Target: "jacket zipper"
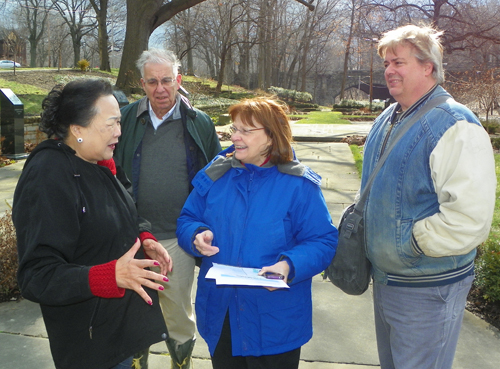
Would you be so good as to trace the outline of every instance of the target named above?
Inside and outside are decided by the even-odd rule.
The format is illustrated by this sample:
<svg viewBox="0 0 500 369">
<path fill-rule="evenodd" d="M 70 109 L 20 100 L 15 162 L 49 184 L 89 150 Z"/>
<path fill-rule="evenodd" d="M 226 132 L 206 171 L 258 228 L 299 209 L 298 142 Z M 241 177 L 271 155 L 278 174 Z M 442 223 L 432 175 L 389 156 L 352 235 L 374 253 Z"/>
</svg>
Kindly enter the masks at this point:
<svg viewBox="0 0 500 369">
<path fill-rule="evenodd" d="M 89 329 L 89 334 L 91 341 L 93 338 L 93 324 L 95 320 L 97 313 L 98 312 L 101 300 L 101 298 L 98 298 L 93 312 L 91 317 Z"/>
<path fill-rule="evenodd" d="M 390 127 L 385 137 L 382 147 L 379 157 L 379 158 L 382 157 L 382 156 L 384 152 L 390 135 L 394 126 L 395 125 L 391 123 Z"/>
</svg>

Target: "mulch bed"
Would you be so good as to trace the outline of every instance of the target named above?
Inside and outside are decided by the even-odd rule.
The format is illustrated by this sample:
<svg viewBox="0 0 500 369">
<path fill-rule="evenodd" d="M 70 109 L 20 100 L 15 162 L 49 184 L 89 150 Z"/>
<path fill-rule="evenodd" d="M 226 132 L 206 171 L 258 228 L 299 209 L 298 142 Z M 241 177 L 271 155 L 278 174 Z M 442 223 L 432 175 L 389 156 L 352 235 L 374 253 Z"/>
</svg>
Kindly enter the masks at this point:
<svg viewBox="0 0 500 369">
<path fill-rule="evenodd" d="M 217 131 L 217 135 L 219 136 L 219 140 L 222 141 L 230 141 L 231 139 L 231 134 L 226 132 Z"/>
<path fill-rule="evenodd" d="M 473 286 L 469 293 L 468 298 L 466 305 L 466 309 L 475 315 L 479 317 L 488 323 L 500 330 L 500 302 L 490 302 L 484 299 L 481 292 L 477 287 Z"/>
<path fill-rule="evenodd" d="M 16 289 L 15 291 L 11 291 L 7 293 L 1 292 L 0 293 L 0 303 L 10 301 L 16 301 L 22 298 L 19 290 Z"/>
</svg>

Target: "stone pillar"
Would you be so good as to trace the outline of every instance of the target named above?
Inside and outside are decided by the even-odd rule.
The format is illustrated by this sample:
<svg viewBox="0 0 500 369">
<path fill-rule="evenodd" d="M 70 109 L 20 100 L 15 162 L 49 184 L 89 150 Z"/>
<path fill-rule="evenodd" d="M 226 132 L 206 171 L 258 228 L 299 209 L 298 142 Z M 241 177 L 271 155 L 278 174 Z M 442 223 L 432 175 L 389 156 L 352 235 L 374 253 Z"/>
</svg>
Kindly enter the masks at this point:
<svg viewBox="0 0 500 369">
<path fill-rule="evenodd" d="M 9 89 L 0 89 L 0 107 L 1 113 L 0 115 L 1 129 L 0 133 L 1 137 L 1 145 L 2 155 L 8 158 L 17 159 L 23 158 L 27 156 L 24 147 L 24 105 L 14 93 Z"/>
</svg>

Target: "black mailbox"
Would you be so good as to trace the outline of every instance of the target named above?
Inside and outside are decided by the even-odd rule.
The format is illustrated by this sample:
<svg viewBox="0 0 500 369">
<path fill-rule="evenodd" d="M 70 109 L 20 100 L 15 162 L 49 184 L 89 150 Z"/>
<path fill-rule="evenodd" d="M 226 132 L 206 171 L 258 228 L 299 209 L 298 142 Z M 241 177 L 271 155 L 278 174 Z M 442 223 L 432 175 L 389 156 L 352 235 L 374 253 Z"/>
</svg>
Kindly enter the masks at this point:
<svg viewBox="0 0 500 369">
<path fill-rule="evenodd" d="M 126 96 L 123 91 L 118 90 L 114 90 L 113 93 L 113 94 L 117 100 L 120 108 L 129 104 L 129 102 Z"/>
<path fill-rule="evenodd" d="M 18 159 L 27 156 L 24 147 L 24 105 L 14 93 L 9 89 L 0 89 L 0 108 L 1 112 L 0 116 L 1 128 L 1 145 L 2 155 L 8 158 Z"/>
</svg>

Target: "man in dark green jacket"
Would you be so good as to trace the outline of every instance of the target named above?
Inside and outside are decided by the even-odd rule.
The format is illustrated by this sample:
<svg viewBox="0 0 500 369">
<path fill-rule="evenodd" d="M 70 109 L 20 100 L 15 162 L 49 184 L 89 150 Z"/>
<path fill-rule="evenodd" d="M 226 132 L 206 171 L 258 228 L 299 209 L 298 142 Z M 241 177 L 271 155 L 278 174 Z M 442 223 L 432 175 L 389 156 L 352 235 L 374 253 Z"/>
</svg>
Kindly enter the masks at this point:
<svg viewBox="0 0 500 369">
<path fill-rule="evenodd" d="M 114 154 L 117 165 L 122 168 L 132 182 L 132 188 L 140 216 L 152 223 L 152 234 L 148 235 L 152 242 L 160 242 L 167 250 L 173 260 L 173 270 L 168 274 L 169 282 L 164 284 L 164 290 L 160 291 L 160 302 L 169 333 L 167 345 L 175 368 L 191 368 L 191 354 L 194 346 L 196 326 L 192 306 L 191 293 L 194 276 L 195 259 L 178 246 L 176 235 L 176 222 L 182 208 L 192 188 L 191 181 L 196 173 L 206 165 L 222 149 L 213 123 L 209 116 L 201 111 L 192 107 L 188 99 L 177 92 L 181 84 L 181 76 L 178 72 L 179 62 L 172 52 L 159 49 L 151 49 L 143 52 L 136 64 L 142 75 L 141 81 L 146 97 L 121 109 L 122 134 Z M 147 367 L 147 351 L 141 360 L 142 368 Z"/>
</svg>

